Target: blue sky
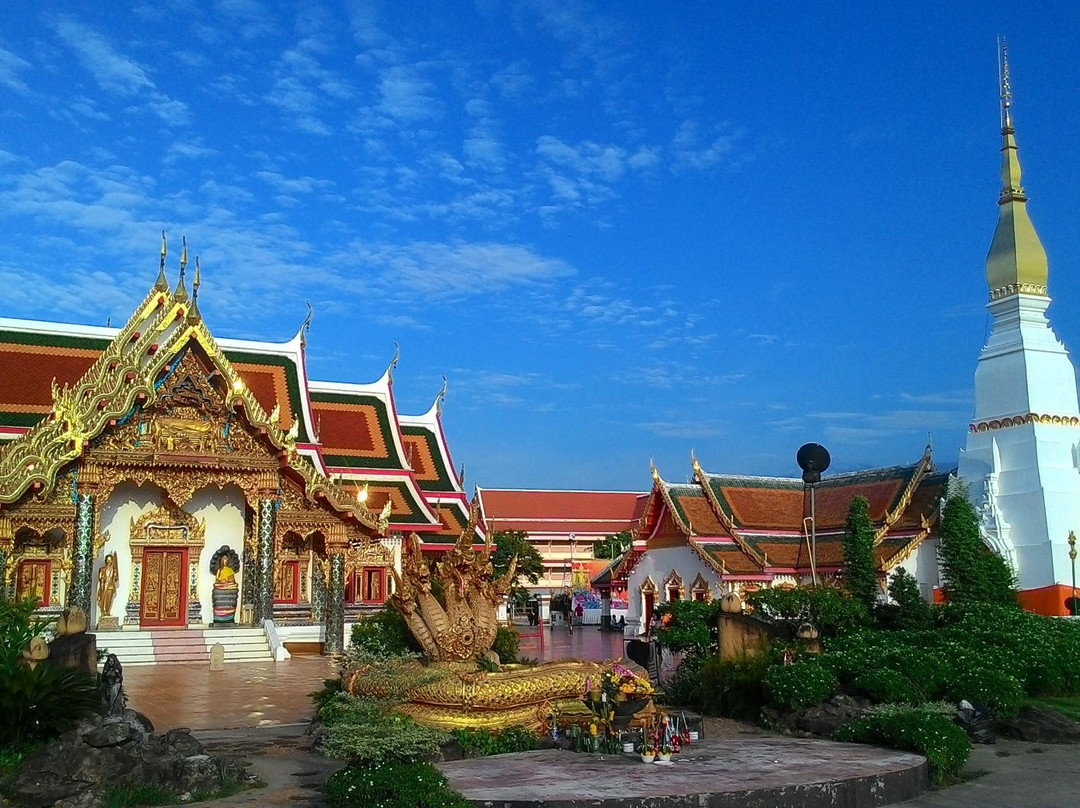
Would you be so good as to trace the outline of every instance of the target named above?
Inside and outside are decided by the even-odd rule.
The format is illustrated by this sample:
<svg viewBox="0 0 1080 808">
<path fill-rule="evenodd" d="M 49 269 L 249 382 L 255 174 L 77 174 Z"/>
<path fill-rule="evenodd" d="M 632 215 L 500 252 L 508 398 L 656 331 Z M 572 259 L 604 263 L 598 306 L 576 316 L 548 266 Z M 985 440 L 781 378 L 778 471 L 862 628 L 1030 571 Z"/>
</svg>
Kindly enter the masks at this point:
<svg viewBox="0 0 1080 808">
<path fill-rule="evenodd" d="M 1018 138 L 1031 215 L 1050 256 L 1051 320 L 1070 349 L 1080 349 L 1080 154 L 1080 7 L 1071 4 L 949 3 L 755 3 L 416 2 L 350 3 L 161 0 L 151 3 L 12 3 L 0 32 L 0 316 L 120 324 L 154 281 L 160 229 L 169 230 L 174 275 L 181 234 L 203 263 L 202 313 L 217 335 L 286 341 L 314 305 L 308 368 L 315 379 L 365 382 L 377 378 L 401 343 L 395 391 L 401 411 L 423 412 L 449 376 L 444 419 L 455 460 L 466 465 L 469 485 L 647 489 L 650 457 L 670 481 L 686 478 L 692 448 L 708 471 L 791 475 L 797 446 L 811 439 L 829 446 L 837 470 L 916 461 L 930 432 L 939 465 L 953 466 L 973 407 L 973 370 L 987 328 L 983 263 L 996 220 L 1000 145 L 994 40 L 1009 36 Z"/>
</svg>

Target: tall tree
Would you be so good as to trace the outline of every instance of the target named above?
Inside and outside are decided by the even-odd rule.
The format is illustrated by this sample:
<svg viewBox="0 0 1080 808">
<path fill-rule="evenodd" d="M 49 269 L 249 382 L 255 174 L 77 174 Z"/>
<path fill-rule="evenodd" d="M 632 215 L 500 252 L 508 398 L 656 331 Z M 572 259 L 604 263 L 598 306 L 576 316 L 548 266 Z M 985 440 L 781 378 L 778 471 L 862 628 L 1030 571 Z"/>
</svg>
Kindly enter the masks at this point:
<svg viewBox="0 0 1080 808">
<path fill-rule="evenodd" d="M 495 548 L 490 558 L 494 571 L 493 575 L 497 578 L 506 573 L 512 558 L 517 557 L 514 579 L 511 590 L 511 598 L 524 588 L 522 580 L 535 585 L 544 573 L 543 559 L 528 538 L 528 533 L 524 531 L 496 531 L 491 535 Z"/>
<path fill-rule="evenodd" d="M 869 609 L 873 608 L 878 596 L 877 576 L 873 553 L 874 531 L 870 516 L 868 499 L 860 496 L 853 499 L 849 507 L 843 541 L 843 548 L 846 588 L 853 598 L 862 603 Z"/>
<path fill-rule="evenodd" d="M 938 550 L 943 590 L 948 600 L 955 603 L 985 603 L 1016 604 L 1016 578 L 1007 561 L 989 549 L 982 541 L 979 516 L 968 497 L 966 486 L 958 485 L 951 490 L 945 505 L 940 525 Z"/>
<path fill-rule="evenodd" d="M 632 535 L 630 531 L 622 531 L 618 533 L 606 535 L 602 541 L 596 542 L 593 546 L 593 556 L 597 559 L 612 559 L 617 558 L 630 546 L 632 539 Z"/>
</svg>

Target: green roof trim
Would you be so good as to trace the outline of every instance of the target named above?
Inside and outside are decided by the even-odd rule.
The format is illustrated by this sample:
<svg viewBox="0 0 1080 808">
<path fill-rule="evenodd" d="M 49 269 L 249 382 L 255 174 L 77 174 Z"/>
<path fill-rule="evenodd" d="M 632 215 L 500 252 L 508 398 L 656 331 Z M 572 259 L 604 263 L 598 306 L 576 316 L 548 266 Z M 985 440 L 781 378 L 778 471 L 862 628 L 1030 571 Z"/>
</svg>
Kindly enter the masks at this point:
<svg viewBox="0 0 1080 808">
<path fill-rule="evenodd" d="M 436 438 L 428 428 L 420 426 L 401 425 L 402 434 L 423 439 L 427 445 L 434 462 L 438 480 L 416 480 L 423 491 L 454 492 L 459 491 L 447 469 Z"/>
<path fill-rule="evenodd" d="M 294 362 L 280 355 L 272 355 L 248 353 L 240 351 L 225 350 L 224 354 L 230 363 L 246 364 L 281 367 L 285 370 L 289 403 L 292 411 L 299 421 L 298 441 L 303 442 L 310 442 L 310 437 L 307 433 L 299 384 L 298 372 Z"/>
<path fill-rule="evenodd" d="M 310 396 L 313 403 L 339 404 L 372 406 L 375 410 L 380 431 L 387 449 L 387 458 L 371 457 L 359 457 L 336 455 L 324 451 L 323 457 L 327 465 L 351 468 L 377 468 L 401 470 L 407 470 L 402 459 L 398 454 L 392 431 L 387 407 L 384 401 L 378 397 L 364 394 L 348 394 L 311 391 Z"/>
<path fill-rule="evenodd" d="M 683 497 L 695 499 L 704 499 L 704 493 L 696 487 L 684 485 L 669 485 L 668 490 L 669 498 L 677 512 L 679 519 L 693 530 L 692 520 L 687 515 L 680 501 Z"/>
<path fill-rule="evenodd" d="M 47 347 L 68 348 L 102 351 L 111 344 L 111 340 L 86 336 L 48 334 L 33 332 L 25 332 L 5 330 L 0 330 L 0 343 L 4 343 Z"/>
</svg>

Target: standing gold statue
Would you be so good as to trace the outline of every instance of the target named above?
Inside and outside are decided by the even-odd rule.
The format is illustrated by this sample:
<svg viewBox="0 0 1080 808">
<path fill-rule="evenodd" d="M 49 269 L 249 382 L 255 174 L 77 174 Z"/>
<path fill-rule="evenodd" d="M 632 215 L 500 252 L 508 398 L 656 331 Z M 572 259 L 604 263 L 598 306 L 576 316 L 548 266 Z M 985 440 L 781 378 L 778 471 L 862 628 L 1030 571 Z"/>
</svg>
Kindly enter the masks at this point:
<svg viewBox="0 0 1080 808">
<path fill-rule="evenodd" d="M 116 551 L 106 555 L 103 566 L 99 569 L 98 578 L 97 604 L 99 612 L 99 619 L 110 616 L 111 609 L 118 587 L 118 567 Z"/>
</svg>

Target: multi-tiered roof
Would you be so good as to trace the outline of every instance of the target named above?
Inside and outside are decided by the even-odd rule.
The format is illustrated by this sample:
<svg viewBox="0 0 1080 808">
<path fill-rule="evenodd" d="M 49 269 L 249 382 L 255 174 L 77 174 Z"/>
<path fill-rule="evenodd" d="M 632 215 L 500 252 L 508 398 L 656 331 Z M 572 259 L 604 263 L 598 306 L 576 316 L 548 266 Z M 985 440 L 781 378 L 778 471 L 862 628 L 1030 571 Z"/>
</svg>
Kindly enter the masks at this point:
<svg viewBox="0 0 1080 808">
<path fill-rule="evenodd" d="M 708 473 L 694 459 L 691 483 L 668 483 L 653 469 L 654 484 L 646 509 L 636 529 L 633 546 L 614 575 L 624 578 L 640 556 L 651 549 L 688 545 L 726 581 L 771 581 L 780 575 L 799 579 L 812 575 L 808 540 L 810 504 L 802 479 Z M 950 474 L 934 471 L 929 447 L 918 463 L 835 475 L 823 479 L 815 489 L 816 566 L 818 575 L 842 575 L 842 541 L 849 505 L 856 496 L 867 498 L 875 531 L 875 557 L 880 571 L 889 571 L 910 555 L 930 534 L 938 518 L 938 509 Z"/>
<path fill-rule="evenodd" d="M 212 338 L 182 283 L 172 292 L 162 275 L 146 300 L 123 329 L 39 321 L 0 318 L 0 456 L 8 454 L 55 411 L 54 389 L 85 387 L 104 355 L 118 352 L 117 341 L 139 340 L 140 322 L 175 307 L 195 334 L 219 351 L 224 363 L 240 382 L 237 386 L 289 438 L 298 456 L 306 458 L 312 470 L 372 514 L 386 513 L 388 531 L 416 531 L 437 546 L 441 536 L 457 536 L 468 520 L 468 502 L 453 466 L 441 424 L 442 391 L 430 411 L 418 416 L 400 416 L 393 398 L 393 361 L 378 380 L 367 385 L 310 381 L 305 358 L 307 323 L 287 343 Z M 153 345 L 153 353 L 164 352 L 168 345 Z"/>
</svg>

